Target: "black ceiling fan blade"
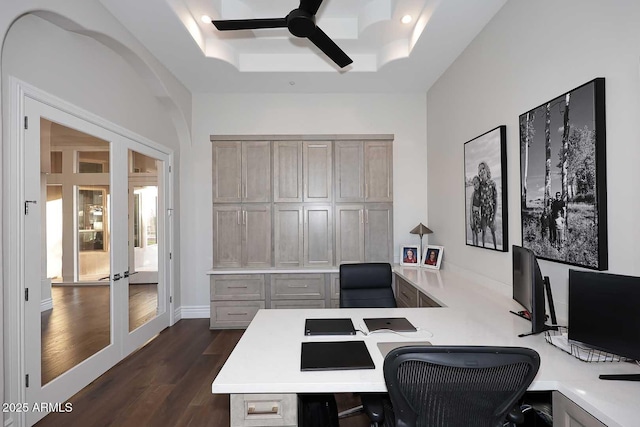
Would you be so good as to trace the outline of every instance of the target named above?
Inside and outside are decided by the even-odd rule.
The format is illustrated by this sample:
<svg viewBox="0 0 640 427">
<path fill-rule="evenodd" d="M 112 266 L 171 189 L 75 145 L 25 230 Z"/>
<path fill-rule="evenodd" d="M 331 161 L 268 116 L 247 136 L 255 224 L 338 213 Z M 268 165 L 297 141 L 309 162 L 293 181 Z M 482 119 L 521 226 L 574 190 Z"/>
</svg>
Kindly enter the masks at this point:
<svg viewBox="0 0 640 427">
<path fill-rule="evenodd" d="M 286 18 L 274 18 L 272 19 L 252 19 L 230 20 L 213 20 L 212 23 L 219 31 L 240 30 L 262 29 L 267 28 L 278 28 L 287 27 L 287 22 Z"/>
<path fill-rule="evenodd" d="M 311 15 L 315 15 L 317 12 L 323 0 L 301 0 L 299 8 L 310 13 Z"/>
<path fill-rule="evenodd" d="M 353 62 L 351 58 L 330 38 L 317 26 L 315 32 L 307 38 L 321 50 L 341 68 L 343 68 Z"/>
</svg>

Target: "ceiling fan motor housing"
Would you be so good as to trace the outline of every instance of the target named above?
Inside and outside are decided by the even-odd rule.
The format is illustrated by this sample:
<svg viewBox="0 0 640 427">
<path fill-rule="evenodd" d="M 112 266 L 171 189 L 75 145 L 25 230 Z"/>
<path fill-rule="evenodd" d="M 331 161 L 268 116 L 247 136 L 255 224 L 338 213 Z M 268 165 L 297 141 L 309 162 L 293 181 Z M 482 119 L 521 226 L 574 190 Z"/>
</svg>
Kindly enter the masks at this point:
<svg viewBox="0 0 640 427">
<path fill-rule="evenodd" d="M 287 27 L 292 35 L 303 38 L 308 37 L 314 33 L 316 29 L 315 16 L 304 10 L 300 9 L 293 9 L 287 17 Z"/>
</svg>

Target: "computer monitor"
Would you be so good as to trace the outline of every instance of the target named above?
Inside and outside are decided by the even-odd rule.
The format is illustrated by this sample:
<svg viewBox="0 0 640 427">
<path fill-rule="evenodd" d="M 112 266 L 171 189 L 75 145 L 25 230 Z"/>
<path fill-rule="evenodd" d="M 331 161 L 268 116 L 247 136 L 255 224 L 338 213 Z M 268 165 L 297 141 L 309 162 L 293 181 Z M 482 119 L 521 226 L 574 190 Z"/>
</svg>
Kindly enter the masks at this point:
<svg viewBox="0 0 640 427">
<path fill-rule="evenodd" d="M 543 278 L 536 258 L 533 252 L 526 248 L 515 245 L 513 245 L 513 298 L 526 309 L 517 313 L 513 313 L 531 321 L 532 328 L 530 334 L 520 334 L 523 336 L 540 333 L 551 328 L 545 325 L 546 318 L 545 309 L 545 284 L 549 292 L 548 295 L 550 298 L 550 288 L 548 285 L 548 279 Z M 550 300 L 550 306 L 554 305 Z"/>
<path fill-rule="evenodd" d="M 568 338 L 585 344 L 593 348 L 632 359 L 640 360 L 640 278 L 620 275 L 571 270 L 569 270 L 569 300 L 568 315 L 569 325 Z"/>
</svg>

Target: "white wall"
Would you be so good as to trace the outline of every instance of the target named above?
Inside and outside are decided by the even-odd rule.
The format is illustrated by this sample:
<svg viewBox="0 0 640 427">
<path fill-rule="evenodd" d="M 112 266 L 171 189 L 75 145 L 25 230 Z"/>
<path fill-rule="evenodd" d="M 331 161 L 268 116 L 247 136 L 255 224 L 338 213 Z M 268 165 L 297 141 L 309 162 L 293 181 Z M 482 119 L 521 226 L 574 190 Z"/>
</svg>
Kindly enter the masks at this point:
<svg viewBox="0 0 640 427">
<path fill-rule="evenodd" d="M 217 134 L 395 134 L 394 150 L 394 228 L 395 252 L 401 243 L 418 243 L 419 238 L 408 231 L 420 222 L 427 224 L 426 211 L 426 99 L 424 94 L 304 94 L 296 95 L 274 94 L 198 94 L 193 96 L 193 143 L 190 151 L 183 151 L 181 201 L 183 209 L 182 242 L 184 265 L 182 272 L 182 306 L 206 307 L 208 316 L 209 292 L 209 278 L 204 273 L 212 267 L 212 161 L 210 135 Z"/>
<path fill-rule="evenodd" d="M 606 77 L 607 164 L 609 261 L 610 272 L 640 275 L 640 264 L 637 260 L 640 227 L 637 219 L 640 203 L 635 186 L 640 182 L 640 148 L 637 122 L 640 118 L 640 89 L 639 68 L 640 46 L 640 2 L 627 0 L 565 0 L 509 1 L 428 92 L 428 196 L 430 227 L 439 232 L 431 239 L 446 247 L 445 255 L 447 268 L 464 268 L 479 277 L 511 286 L 511 253 L 494 252 L 465 245 L 465 224 L 463 166 L 463 143 L 499 125 L 507 125 L 509 244 L 521 244 L 520 209 L 520 163 L 518 117 L 525 112 L 596 77 Z M 542 273 L 550 276 L 559 317 L 566 318 L 568 266 L 541 260 Z"/>
</svg>

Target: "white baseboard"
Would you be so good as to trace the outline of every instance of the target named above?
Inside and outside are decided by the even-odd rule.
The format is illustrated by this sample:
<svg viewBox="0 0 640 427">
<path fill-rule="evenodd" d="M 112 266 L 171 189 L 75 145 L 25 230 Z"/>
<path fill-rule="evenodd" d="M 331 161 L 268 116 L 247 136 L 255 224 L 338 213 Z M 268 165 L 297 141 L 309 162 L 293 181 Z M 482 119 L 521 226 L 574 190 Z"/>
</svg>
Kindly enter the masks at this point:
<svg viewBox="0 0 640 427">
<path fill-rule="evenodd" d="M 179 318 L 185 319 L 210 318 L 210 305 L 204 306 L 186 306 L 188 307 L 182 306 L 176 310 L 176 321 L 179 314 Z M 180 313 L 177 312 L 180 311 Z"/>
<path fill-rule="evenodd" d="M 43 312 L 49 310 L 53 308 L 53 302 L 52 298 L 48 298 L 41 301 L 41 308 L 40 306 L 41 312 Z"/>
</svg>

